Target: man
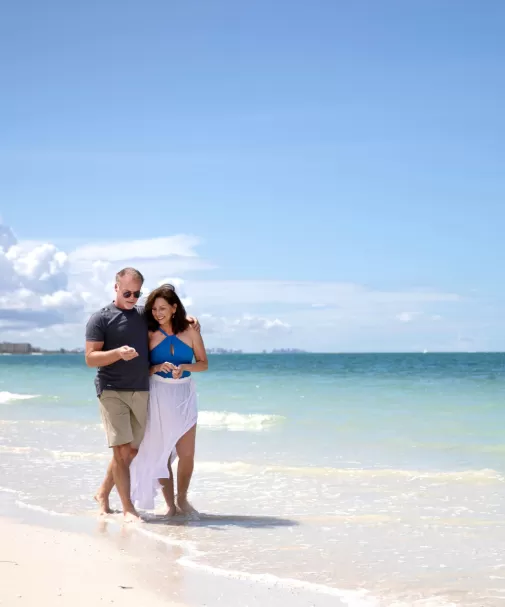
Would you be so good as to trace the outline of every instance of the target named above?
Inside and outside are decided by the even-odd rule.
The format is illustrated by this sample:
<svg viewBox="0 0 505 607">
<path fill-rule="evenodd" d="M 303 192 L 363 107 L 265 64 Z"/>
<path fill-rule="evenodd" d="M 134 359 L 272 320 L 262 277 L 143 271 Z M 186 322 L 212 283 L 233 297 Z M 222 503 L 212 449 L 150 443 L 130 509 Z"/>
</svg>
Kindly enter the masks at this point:
<svg viewBox="0 0 505 607">
<path fill-rule="evenodd" d="M 129 522 L 141 520 L 130 499 L 130 465 L 137 452 L 145 431 L 149 391 L 149 365 L 148 330 L 143 308 L 137 306 L 144 278 L 138 270 L 128 267 L 117 273 L 115 287 L 116 296 L 114 301 L 91 316 L 86 327 L 86 340 L 85 359 L 88 366 L 98 368 L 95 383 L 100 405 L 101 414 L 109 445 L 113 450 L 113 457 L 104 480 L 95 497 L 102 514 L 110 513 L 109 497 L 115 483 L 121 500 L 125 521 Z M 200 325 L 195 319 L 188 317 L 189 321 Z"/>
</svg>

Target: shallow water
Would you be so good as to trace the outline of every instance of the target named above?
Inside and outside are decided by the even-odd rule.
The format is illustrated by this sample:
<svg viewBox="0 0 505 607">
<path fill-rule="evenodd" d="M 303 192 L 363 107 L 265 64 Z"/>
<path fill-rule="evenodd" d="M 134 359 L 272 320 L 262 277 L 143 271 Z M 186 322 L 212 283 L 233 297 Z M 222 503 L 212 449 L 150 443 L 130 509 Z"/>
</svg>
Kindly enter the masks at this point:
<svg viewBox="0 0 505 607">
<path fill-rule="evenodd" d="M 190 498 L 204 516 L 200 522 L 166 521 L 157 516 L 141 530 L 149 541 L 157 537 L 169 542 L 181 541 L 180 567 L 259 587 L 271 584 L 311 597 L 315 605 L 337 599 L 348 605 L 437 607 L 451 605 L 490 607 L 505 604 L 505 501 L 503 497 L 504 460 L 505 380 L 502 371 L 505 354 L 318 355 L 212 355 L 209 373 L 196 375 L 200 409 L 196 468 Z M 0 356 L 0 489 L 11 508 L 86 517 L 95 509 L 90 497 L 103 476 L 108 456 L 93 387 L 93 371 L 85 367 L 81 356 Z M 190 603 L 194 596 L 188 587 L 185 597 Z"/>
</svg>

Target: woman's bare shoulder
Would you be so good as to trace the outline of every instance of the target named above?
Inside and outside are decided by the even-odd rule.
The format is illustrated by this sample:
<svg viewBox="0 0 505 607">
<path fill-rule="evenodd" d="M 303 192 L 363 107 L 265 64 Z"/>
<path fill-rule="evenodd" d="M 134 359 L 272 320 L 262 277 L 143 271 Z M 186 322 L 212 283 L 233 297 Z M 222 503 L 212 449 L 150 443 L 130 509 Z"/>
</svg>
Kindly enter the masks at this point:
<svg viewBox="0 0 505 607">
<path fill-rule="evenodd" d="M 189 325 L 185 330 L 177 334 L 177 337 L 188 345 L 192 347 L 195 331 L 191 325 Z"/>
</svg>

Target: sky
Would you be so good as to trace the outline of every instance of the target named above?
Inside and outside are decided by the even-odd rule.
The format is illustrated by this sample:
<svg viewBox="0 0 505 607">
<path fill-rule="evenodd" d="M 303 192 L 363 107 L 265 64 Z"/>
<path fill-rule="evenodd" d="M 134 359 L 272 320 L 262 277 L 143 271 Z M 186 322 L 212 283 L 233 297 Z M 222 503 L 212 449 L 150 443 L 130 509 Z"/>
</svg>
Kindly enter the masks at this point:
<svg viewBox="0 0 505 607">
<path fill-rule="evenodd" d="M 505 112 L 505 5 L 499 1 L 414 0 L 298 1 L 171 0 L 86 2 L 20 0 L 3 5 L 0 26 L 0 341 L 28 341 L 43 347 L 83 347 L 85 322 L 91 313 L 112 300 L 114 272 L 130 264 L 146 275 L 146 291 L 168 278 L 176 280 L 189 312 L 200 319 L 206 346 L 259 350 L 286 347 L 328 352 L 505 350 L 504 288 L 500 269 L 505 256 Z"/>
</svg>

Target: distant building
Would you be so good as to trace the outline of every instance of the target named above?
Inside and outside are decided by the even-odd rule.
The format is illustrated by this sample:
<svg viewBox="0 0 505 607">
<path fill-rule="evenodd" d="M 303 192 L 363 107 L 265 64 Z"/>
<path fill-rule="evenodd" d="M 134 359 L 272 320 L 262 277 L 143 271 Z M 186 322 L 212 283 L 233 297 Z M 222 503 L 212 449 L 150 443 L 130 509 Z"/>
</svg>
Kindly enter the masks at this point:
<svg viewBox="0 0 505 607">
<path fill-rule="evenodd" d="M 30 343 L 18 343 L 2 342 L 0 345 L 0 353 L 5 354 L 5 353 L 10 354 L 30 354 L 35 350 Z"/>
</svg>

